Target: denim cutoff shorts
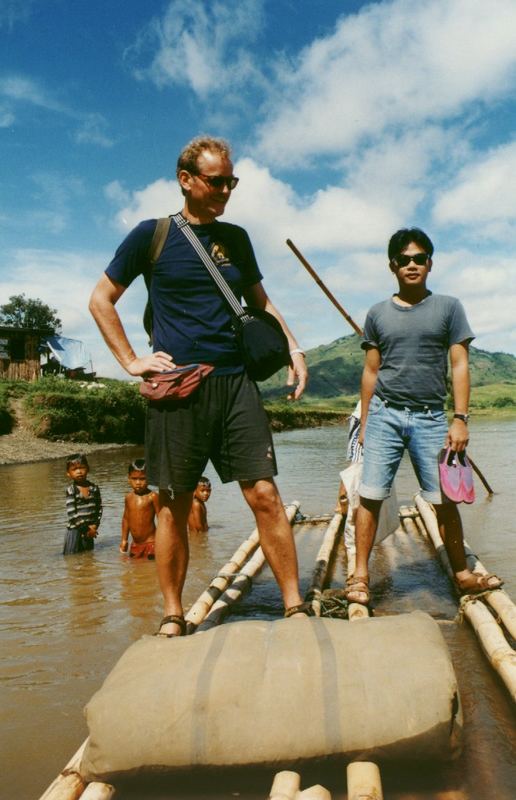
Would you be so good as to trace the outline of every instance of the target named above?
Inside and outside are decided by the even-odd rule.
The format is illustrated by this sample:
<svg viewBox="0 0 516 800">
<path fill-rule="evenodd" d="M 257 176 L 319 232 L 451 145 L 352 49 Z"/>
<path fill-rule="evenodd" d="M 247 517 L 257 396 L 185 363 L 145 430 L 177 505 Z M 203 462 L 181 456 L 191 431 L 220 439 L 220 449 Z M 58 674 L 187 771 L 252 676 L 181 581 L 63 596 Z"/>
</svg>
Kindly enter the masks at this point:
<svg viewBox="0 0 516 800">
<path fill-rule="evenodd" d="M 419 483 L 422 497 L 427 501 L 434 504 L 441 504 L 444 500 L 440 487 L 438 465 L 438 456 L 445 443 L 448 430 L 448 423 L 443 407 L 423 407 L 416 409 L 394 407 L 374 394 L 370 403 L 367 420 L 364 447 L 364 458 L 362 478 L 358 491 L 362 497 L 372 500 L 382 500 L 388 497 L 404 451 L 407 449 Z"/>
</svg>

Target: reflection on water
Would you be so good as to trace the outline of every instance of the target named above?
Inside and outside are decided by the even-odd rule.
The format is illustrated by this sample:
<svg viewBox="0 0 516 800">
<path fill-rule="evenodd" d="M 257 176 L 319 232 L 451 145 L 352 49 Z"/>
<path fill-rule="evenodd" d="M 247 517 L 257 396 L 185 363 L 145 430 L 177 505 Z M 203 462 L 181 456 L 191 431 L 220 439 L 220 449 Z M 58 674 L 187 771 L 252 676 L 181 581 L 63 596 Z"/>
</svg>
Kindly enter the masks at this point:
<svg viewBox="0 0 516 800">
<path fill-rule="evenodd" d="M 153 562 L 130 559 L 118 552 L 128 462 L 141 455 L 140 447 L 97 452 L 90 457 L 91 479 L 100 485 L 104 504 L 104 516 L 94 552 L 61 557 L 65 523 L 64 491 L 67 481 L 62 460 L 0 467 L 1 603 L 1 631 L 4 655 L 0 669 L 2 688 L 1 797 L 29 800 L 40 795 L 88 734 L 81 709 L 126 648 L 139 637 L 155 630 L 161 615 L 161 601 Z M 418 791 L 414 793 L 415 771 L 387 775 L 392 799 L 428 798 L 444 788 L 464 788 L 456 797 L 478 800 L 495 797 L 508 800 L 516 795 L 513 717 L 505 690 L 488 666 L 470 629 L 451 624 L 457 608 L 447 580 L 434 560 L 429 560 L 426 544 L 397 533 L 374 551 L 372 593 L 378 613 L 398 613 L 420 607 L 439 619 L 458 672 L 468 727 L 464 758 L 445 774 L 418 769 Z M 513 492 L 516 469 L 512 452 L 516 422 L 473 422 L 471 453 L 497 492 L 490 501 L 477 481 L 477 503 L 463 510 L 467 540 L 486 566 L 504 576 L 509 593 L 516 599 L 516 546 L 513 534 L 516 502 Z M 284 501 L 300 500 L 303 513 L 311 516 L 330 512 L 335 504 L 339 470 L 343 467 L 346 433 L 344 426 L 283 433 L 276 437 L 280 474 L 278 481 Z M 211 467 L 207 471 L 214 488 L 207 506 L 210 532 L 191 539 L 191 562 L 185 595 L 186 604 L 192 603 L 253 527 L 253 519 L 236 485 L 221 486 Z M 259 578 L 254 592 L 239 606 L 238 615 L 280 616 L 280 595 L 268 569 Z M 319 540 L 303 533 L 298 541 L 304 586 L 308 579 Z M 417 486 L 409 465 L 403 462 L 397 484 L 399 502 L 409 502 Z M 335 798 L 344 797 L 341 773 L 332 789 Z M 333 778 L 317 775 L 313 781 L 330 786 Z M 335 585 L 342 584 L 342 566 L 336 566 Z M 269 775 L 254 784 L 270 789 Z M 492 792 L 493 771 L 498 785 Z"/>
</svg>

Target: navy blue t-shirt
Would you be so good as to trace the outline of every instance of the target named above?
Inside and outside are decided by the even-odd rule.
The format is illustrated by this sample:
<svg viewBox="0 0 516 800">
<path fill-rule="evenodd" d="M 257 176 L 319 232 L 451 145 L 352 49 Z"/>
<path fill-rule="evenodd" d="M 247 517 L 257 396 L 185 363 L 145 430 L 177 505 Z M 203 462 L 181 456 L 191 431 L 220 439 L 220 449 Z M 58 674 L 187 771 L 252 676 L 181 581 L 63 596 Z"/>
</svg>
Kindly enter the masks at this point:
<svg viewBox="0 0 516 800">
<path fill-rule="evenodd" d="M 160 257 L 152 270 L 150 293 L 153 315 L 153 351 L 167 351 L 178 365 L 201 362 L 211 364 L 225 372 L 242 365 L 233 330 L 229 308 L 204 265 L 184 235 L 172 221 L 168 237 Z M 214 260 L 237 297 L 241 300 L 243 291 L 263 280 L 249 238 L 244 228 L 228 223 L 216 221 L 208 224 L 191 226 Z M 105 272 L 110 278 L 126 287 L 138 276 L 150 270 L 149 251 L 156 224 L 156 219 L 144 221 L 134 228 L 120 245 Z"/>
</svg>

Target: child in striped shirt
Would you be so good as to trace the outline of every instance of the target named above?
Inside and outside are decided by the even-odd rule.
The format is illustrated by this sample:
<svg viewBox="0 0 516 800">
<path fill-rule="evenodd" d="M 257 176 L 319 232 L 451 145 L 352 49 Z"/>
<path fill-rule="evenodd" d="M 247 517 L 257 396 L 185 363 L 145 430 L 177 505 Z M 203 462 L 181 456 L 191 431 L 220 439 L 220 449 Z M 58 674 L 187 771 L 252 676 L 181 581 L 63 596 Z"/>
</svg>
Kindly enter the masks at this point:
<svg viewBox="0 0 516 800">
<path fill-rule="evenodd" d="M 63 549 L 63 555 L 71 554 L 94 549 L 94 540 L 98 533 L 98 529 L 102 515 L 102 502 L 99 487 L 87 479 L 89 465 L 86 456 L 80 453 L 76 453 L 67 457 L 66 466 L 67 475 L 72 481 L 66 491 L 66 508 L 68 520 Z"/>
</svg>

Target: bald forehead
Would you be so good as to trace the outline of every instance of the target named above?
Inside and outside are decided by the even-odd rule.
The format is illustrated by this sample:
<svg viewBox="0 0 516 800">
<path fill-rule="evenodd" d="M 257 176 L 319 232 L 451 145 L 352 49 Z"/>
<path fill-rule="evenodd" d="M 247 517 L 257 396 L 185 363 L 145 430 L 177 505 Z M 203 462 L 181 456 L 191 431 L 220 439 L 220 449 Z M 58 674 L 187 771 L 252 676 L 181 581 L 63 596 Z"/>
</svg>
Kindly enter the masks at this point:
<svg viewBox="0 0 516 800">
<path fill-rule="evenodd" d="M 204 149 L 197 159 L 197 166 L 200 172 L 204 173 L 223 174 L 231 174 L 233 167 L 231 160 L 223 153 L 214 150 Z"/>
</svg>

